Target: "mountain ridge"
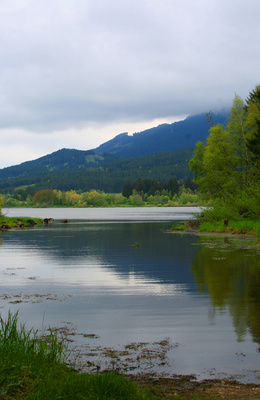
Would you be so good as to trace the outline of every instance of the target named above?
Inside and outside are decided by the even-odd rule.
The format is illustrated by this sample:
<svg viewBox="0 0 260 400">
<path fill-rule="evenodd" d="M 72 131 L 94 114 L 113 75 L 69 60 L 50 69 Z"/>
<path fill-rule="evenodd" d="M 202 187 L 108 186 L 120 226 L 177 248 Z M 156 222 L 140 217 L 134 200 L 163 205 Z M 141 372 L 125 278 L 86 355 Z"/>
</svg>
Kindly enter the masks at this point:
<svg viewBox="0 0 260 400">
<path fill-rule="evenodd" d="M 191 176 L 188 163 L 193 154 L 193 150 L 197 141 L 207 139 L 209 127 L 204 114 L 199 114 L 171 124 L 162 124 L 144 131 L 138 132 L 131 136 L 126 133 L 121 133 L 93 150 L 61 149 L 31 161 L 0 169 L 0 192 L 11 192 L 21 186 L 32 186 L 37 190 L 47 188 L 66 190 L 83 190 L 95 189 L 109 191 L 120 191 L 123 184 L 131 178 L 135 180 L 139 178 L 148 179 L 168 180 L 175 177 L 181 181 Z M 214 118 L 214 123 L 226 123 L 228 117 L 224 114 L 216 114 Z"/>
<path fill-rule="evenodd" d="M 104 152 L 108 152 L 120 158 L 124 158 L 133 157 L 155 153 L 179 150 L 185 148 L 194 147 L 198 141 L 206 139 L 208 135 L 209 126 L 206 122 L 206 118 L 205 114 L 199 114 L 194 116 L 190 116 L 183 120 L 175 122 L 171 124 L 161 124 L 156 127 L 129 135 L 126 133 L 122 133 L 116 136 L 112 139 L 102 144 L 94 150 L 96 154 L 101 154 Z M 227 117 L 228 113 L 223 111 L 222 113 L 214 114 L 214 123 L 220 123 L 225 124 L 227 121 Z"/>
</svg>

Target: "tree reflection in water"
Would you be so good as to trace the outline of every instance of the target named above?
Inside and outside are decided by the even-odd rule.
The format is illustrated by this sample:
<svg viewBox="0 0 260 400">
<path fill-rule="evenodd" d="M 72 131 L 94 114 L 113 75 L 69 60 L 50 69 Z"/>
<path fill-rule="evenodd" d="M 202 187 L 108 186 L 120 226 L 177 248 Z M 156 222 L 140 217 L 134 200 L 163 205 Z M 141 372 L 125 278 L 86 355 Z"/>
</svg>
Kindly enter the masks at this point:
<svg viewBox="0 0 260 400">
<path fill-rule="evenodd" d="M 243 341 L 247 332 L 251 333 L 253 341 L 260 344 L 260 254 L 259 250 L 253 247 L 245 240 L 243 241 L 231 238 L 208 238 L 200 238 L 199 244 L 203 244 L 202 248 L 195 254 L 191 267 L 191 271 L 196 281 L 197 285 L 199 291 L 204 292 L 208 291 L 211 298 L 213 310 L 210 313 L 210 319 L 214 318 L 214 313 L 216 309 L 220 311 L 228 309 L 232 318 L 234 327 L 238 341 Z M 260 345 L 258 350 L 260 351 Z"/>
</svg>

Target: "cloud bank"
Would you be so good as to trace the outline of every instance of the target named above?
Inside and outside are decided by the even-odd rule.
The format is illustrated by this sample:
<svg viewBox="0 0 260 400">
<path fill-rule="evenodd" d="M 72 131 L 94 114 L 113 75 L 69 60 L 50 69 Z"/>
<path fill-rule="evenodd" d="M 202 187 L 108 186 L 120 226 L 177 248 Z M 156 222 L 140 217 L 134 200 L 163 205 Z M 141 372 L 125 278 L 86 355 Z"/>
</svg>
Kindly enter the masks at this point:
<svg viewBox="0 0 260 400">
<path fill-rule="evenodd" d="M 135 132 L 154 125 L 155 121 L 173 121 L 181 116 L 230 107 L 235 93 L 244 98 L 259 83 L 260 57 L 259 47 L 260 33 L 260 0 L 212 0 L 184 1 L 169 0 L 95 1 L 87 0 L 8 0 L 0 3 L 0 43 L 1 47 L 0 68 L 0 167 L 35 158 L 63 147 L 87 149 L 95 147 L 123 131 Z"/>
</svg>

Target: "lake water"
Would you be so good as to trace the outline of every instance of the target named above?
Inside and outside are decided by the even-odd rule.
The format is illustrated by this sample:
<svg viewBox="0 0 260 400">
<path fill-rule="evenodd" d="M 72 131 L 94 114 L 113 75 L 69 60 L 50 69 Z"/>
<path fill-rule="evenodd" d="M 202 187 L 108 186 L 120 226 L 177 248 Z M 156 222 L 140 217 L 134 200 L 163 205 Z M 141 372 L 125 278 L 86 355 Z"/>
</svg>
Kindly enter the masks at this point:
<svg viewBox="0 0 260 400">
<path fill-rule="evenodd" d="M 212 378 L 234 378 L 242 382 L 260 382 L 260 249 L 255 247 L 251 238 L 219 237 L 212 235 L 198 236 L 193 233 L 170 233 L 171 226 L 179 221 L 192 219 L 199 208 L 108 208 L 98 209 L 3 209 L 5 215 L 54 218 L 53 223 L 26 230 L 14 230 L 0 235 L 0 313 L 5 318 L 9 310 L 15 312 L 19 310 L 20 321 L 25 322 L 28 328 L 33 327 L 48 333 L 49 327 L 67 335 L 72 350 L 71 363 L 75 353 L 80 352 L 75 364 L 84 371 L 115 369 L 128 373 L 145 373 L 169 376 L 194 374 L 197 379 Z M 63 218 L 68 218 L 69 224 L 62 223 Z"/>
</svg>

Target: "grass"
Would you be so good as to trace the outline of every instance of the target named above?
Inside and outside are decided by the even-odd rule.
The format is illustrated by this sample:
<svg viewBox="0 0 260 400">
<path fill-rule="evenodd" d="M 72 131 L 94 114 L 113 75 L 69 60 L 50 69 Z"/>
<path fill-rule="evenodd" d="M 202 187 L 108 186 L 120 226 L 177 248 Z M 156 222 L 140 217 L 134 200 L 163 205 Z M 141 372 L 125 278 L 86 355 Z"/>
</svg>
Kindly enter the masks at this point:
<svg viewBox="0 0 260 400">
<path fill-rule="evenodd" d="M 18 326 L 18 314 L 11 315 L 10 311 L 6 320 L 0 317 L 0 398 L 4 400 L 16 399 L 43 400 L 49 399 L 54 400 L 82 400 L 86 399 L 107 400 L 111 399 L 115 400 L 120 399 L 130 400 L 141 399 L 145 400 L 150 398 L 146 392 L 129 381 L 126 377 L 113 373 L 102 373 L 94 375 L 84 374 L 80 374 L 66 365 L 66 346 L 64 340 L 58 340 L 58 336 L 52 333 L 47 337 L 38 337 L 37 331 L 31 330 L 27 331 L 23 325 Z"/>
<path fill-rule="evenodd" d="M 186 225 L 183 223 L 178 224 L 180 225 L 173 225 L 171 228 L 172 231 L 177 231 L 175 230 L 180 231 L 185 231 L 186 229 Z"/>
<path fill-rule="evenodd" d="M 260 221 L 255 221 L 257 220 L 251 221 L 247 220 L 235 221 L 225 221 L 225 223 L 223 219 L 223 221 L 212 221 L 208 222 L 206 221 L 201 223 L 199 230 L 202 232 L 219 232 L 235 234 L 247 234 L 256 236 L 260 239 Z"/>
<path fill-rule="evenodd" d="M 14 228 L 18 228 L 31 227 L 37 224 L 41 224 L 42 223 L 42 219 L 38 218 L 20 217 L 22 218 L 12 217 L 0 216 L 0 231 L 2 228 L 2 230 Z"/>
</svg>

